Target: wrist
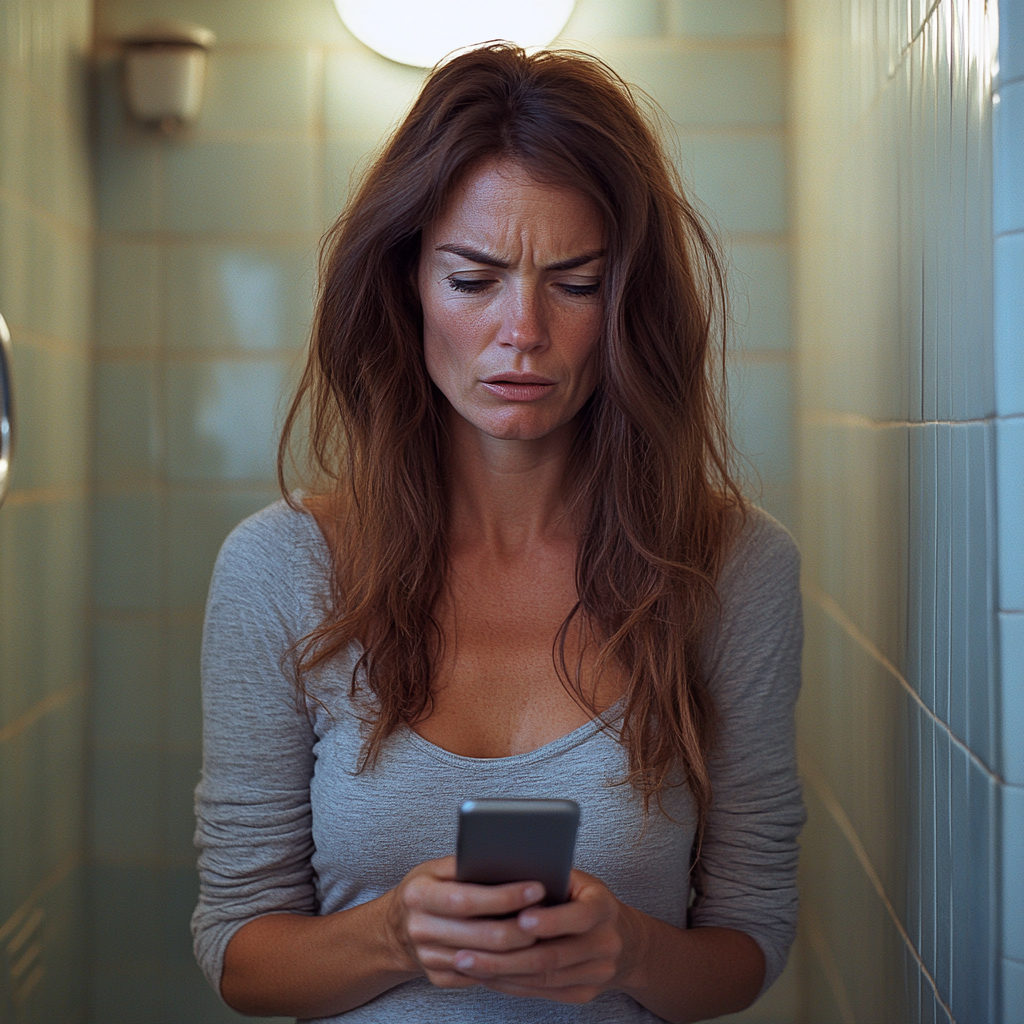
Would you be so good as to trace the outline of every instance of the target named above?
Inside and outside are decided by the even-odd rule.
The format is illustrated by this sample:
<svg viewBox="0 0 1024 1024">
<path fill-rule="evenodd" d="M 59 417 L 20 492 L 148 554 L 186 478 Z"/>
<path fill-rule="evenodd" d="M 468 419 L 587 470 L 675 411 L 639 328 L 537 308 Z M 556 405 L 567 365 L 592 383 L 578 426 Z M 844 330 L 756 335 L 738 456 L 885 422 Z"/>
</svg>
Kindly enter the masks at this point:
<svg viewBox="0 0 1024 1024">
<path fill-rule="evenodd" d="M 387 960 L 390 970 L 398 974 L 406 975 L 411 978 L 421 973 L 418 962 L 413 953 L 411 943 L 404 925 L 405 917 L 397 889 L 392 889 L 380 897 L 381 913 L 379 918 L 381 927 L 381 941 L 386 952 Z"/>
<path fill-rule="evenodd" d="M 624 918 L 623 935 L 623 949 L 621 955 L 621 967 L 616 988 L 636 999 L 636 994 L 645 988 L 650 962 L 650 953 L 653 946 L 653 930 L 657 922 L 649 916 L 634 908 L 623 904 L 622 910 Z"/>
</svg>

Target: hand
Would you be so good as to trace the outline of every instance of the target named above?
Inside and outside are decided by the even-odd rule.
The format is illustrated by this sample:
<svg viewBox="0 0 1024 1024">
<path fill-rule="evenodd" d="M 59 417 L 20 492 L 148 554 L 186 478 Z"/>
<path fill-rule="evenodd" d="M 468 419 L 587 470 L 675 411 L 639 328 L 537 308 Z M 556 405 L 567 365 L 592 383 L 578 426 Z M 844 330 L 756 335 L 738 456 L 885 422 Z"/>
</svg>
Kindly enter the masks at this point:
<svg viewBox="0 0 1024 1024">
<path fill-rule="evenodd" d="M 575 870 L 571 874 L 569 902 L 555 907 L 531 907 L 519 913 L 515 922 L 519 933 L 534 942 L 483 945 L 466 942 L 450 960 L 460 978 L 506 994 L 543 998 L 566 1003 L 587 1003 L 605 991 L 627 988 L 630 974 L 642 960 L 647 937 L 646 916 L 620 902 L 598 878 Z"/>
<path fill-rule="evenodd" d="M 463 988 L 482 984 L 480 980 L 456 969 L 455 960 L 460 951 L 472 950 L 474 956 L 489 952 L 503 955 L 535 945 L 539 936 L 522 928 L 516 918 L 507 916 L 531 907 L 544 897 L 544 889 L 537 881 L 499 885 L 480 885 L 455 881 L 455 857 L 424 862 L 412 869 L 390 894 L 390 930 L 404 953 L 408 969 L 424 975 L 435 985 L 445 988 Z"/>
</svg>

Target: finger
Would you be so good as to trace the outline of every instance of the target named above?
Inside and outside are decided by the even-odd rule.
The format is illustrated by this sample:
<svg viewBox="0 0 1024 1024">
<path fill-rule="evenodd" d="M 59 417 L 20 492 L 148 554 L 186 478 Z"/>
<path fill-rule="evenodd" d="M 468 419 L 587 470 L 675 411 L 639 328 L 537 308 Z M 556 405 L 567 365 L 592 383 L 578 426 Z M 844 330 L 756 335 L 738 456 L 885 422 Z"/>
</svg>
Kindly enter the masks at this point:
<svg viewBox="0 0 1024 1024">
<path fill-rule="evenodd" d="M 429 971 L 425 972 L 428 981 L 438 987 L 455 989 L 468 988 L 479 985 L 479 982 L 453 971 Z"/>
<path fill-rule="evenodd" d="M 501 885 L 482 885 L 445 880 L 424 875 L 410 880 L 405 889 L 404 898 L 408 908 L 443 917 L 463 918 L 480 917 L 499 917 L 514 913 L 536 903 L 543 898 L 544 889 L 538 882 L 512 883 Z"/>
<path fill-rule="evenodd" d="M 515 976 L 541 976 L 590 961 L 605 954 L 604 948 L 596 947 L 593 941 L 574 936 L 569 938 L 552 940 L 522 950 L 509 952 L 490 952 L 479 949 L 461 949 L 456 952 L 452 961 L 456 970 L 473 977 L 484 978 Z"/>
<path fill-rule="evenodd" d="M 466 919 L 439 917 L 418 912 L 410 915 L 406 930 L 418 950 L 422 946 L 435 946 L 448 949 L 451 955 L 463 948 L 493 951 L 506 951 L 522 949 L 534 944 L 536 939 L 522 930 L 515 919 L 499 920 L 484 918 Z"/>
<path fill-rule="evenodd" d="M 580 935 L 593 929 L 610 915 L 611 908 L 604 905 L 602 900 L 591 898 L 582 898 L 577 901 L 570 902 L 553 907 L 530 907 L 520 912 L 517 919 L 519 926 L 526 932 L 540 938 L 549 938 L 567 935 Z"/>
</svg>

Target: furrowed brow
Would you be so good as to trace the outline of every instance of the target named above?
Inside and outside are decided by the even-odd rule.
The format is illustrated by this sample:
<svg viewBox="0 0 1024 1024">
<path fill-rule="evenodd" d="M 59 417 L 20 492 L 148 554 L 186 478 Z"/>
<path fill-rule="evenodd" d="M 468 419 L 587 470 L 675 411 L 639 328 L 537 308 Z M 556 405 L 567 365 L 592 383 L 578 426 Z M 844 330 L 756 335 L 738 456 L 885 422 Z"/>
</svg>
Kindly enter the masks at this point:
<svg viewBox="0 0 1024 1024">
<path fill-rule="evenodd" d="M 502 269 L 510 268 L 510 263 L 485 252 L 452 243 L 447 243 L 436 246 L 436 251 L 448 252 L 460 256 L 473 262 L 488 266 L 492 266 Z"/>
<path fill-rule="evenodd" d="M 544 269 L 548 271 L 566 271 L 576 269 L 605 256 L 605 250 L 598 250 L 592 252 L 584 253 L 578 256 L 547 265 Z"/>
</svg>

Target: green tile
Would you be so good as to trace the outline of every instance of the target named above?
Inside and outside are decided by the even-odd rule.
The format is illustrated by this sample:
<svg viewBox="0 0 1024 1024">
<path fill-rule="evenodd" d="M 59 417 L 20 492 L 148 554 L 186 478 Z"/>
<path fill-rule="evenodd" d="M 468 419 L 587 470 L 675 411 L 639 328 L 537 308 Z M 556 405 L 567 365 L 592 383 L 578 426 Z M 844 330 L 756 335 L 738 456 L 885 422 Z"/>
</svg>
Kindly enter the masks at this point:
<svg viewBox="0 0 1024 1024">
<path fill-rule="evenodd" d="M 684 181 L 720 228 L 727 232 L 780 233 L 787 229 L 785 144 L 780 134 L 755 132 L 749 135 L 721 136 L 695 131 L 682 135 L 679 146 L 678 165 Z"/>
<path fill-rule="evenodd" d="M 234 526 L 275 499 L 277 493 L 269 488 L 235 493 L 211 494 L 172 492 L 168 504 L 168 543 L 175 556 L 168 569 L 168 607 L 176 610 L 189 609 L 200 612 L 204 606 L 215 559 L 223 541 Z"/>
<path fill-rule="evenodd" d="M 312 315 L 316 270 L 316 242 L 312 239 L 299 245 L 229 246 L 210 244 L 171 246 L 167 251 L 167 345 L 171 350 L 222 349 L 255 350 L 298 350 L 307 343 Z"/>
<path fill-rule="evenodd" d="M 352 52 L 328 53 L 325 62 L 324 120 L 328 131 L 382 140 L 405 115 L 415 99 L 426 76 L 426 71 L 393 62 L 365 48 Z"/>
<path fill-rule="evenodd" d="M 157 857 L 160 853 L 160 823 L 162 811 L 160 799 L 160 766 L 157 752 L 140 746 L 133 748 L 96 748 L 92 756 L 90 794 L 91 802 L 91 849 L 93 856 L 119 862 L 138 858 Z"/>
<path fill-rule="evenodd" d="M 85 354 L 71 353 L 63 349 L 21 338 L 13 345 L 12 374 L 14 381 L 18 437 L 18 446 L 11 472 L 12 489 L 83 485 L 88 478 L 88 443 L 89 365 Z"/>
<path fill-rule="evenodd" d="M 155 961 L 163 955 L 161 916 L 163 911 L 162 889 L 163 873 L 160 869 L 124 863 L 114 865 L 99 863 L 91 866 L 89 874 L 90 903 L 93 909 L 91 925 L 91 953 L 99 964 L 126 964 L 135 961 Z M 116 1020 L 121 1018 L 98 1018 L 98 1020 Z"/>
<path fill-rule="evenodd" d="M 787 363 L 757 362 L 734 364 L 729 373 L 729 389 L 734 437 L 739 450 L 752 461 L 764 485 L 781 485 L 790 483 L 792 473 L 791 368 Z"/>
<path fill-rule="evenodd" d="M 61 126 L 54 113 L 51 102 L 43 95 L 35 91 L 30 91 L 26 112 L 26 147 L 24 158 L 26 176 L 24 185 L 27 198 L 31 204 L 51 217 L 57 213 L 59 192 L 62 185 L 60 154 L 58 138 Z"/>
<path fill-rule="evenodd" d="M 187 864 L 192 863 L 196 855 L 193 839 L 195 831 L 194 792 L 200 776 L 202 757 L 200 749 L 186 752 L 163 752 L 160 759 L 162 778 L 160 829 L 160 842 L 163 854 L 175 862 Z"/>
<path fill-rule="evenodd" d="M 26 323 L 27 291 L 25 256 L 28 245 L 27 237 L 29 228 L 27 215 L 19 205 L 15 204 L 6 196 L 0 194 L 0 309 L 15 338 Z"/>
<path fill-rule="evenodd" d="M 661 44 L 636 48 L 614 43 L 602 47 L 602 55 L 627 81 L 643 88 L 675 122 L 682 125 L 723 127 L 742 126 L 781 126 L 784 119 L 784 66 L 781 48 L 760 48 L 752 50 L 681 50 L 669 40 Z"/>
<path fill-rule="evenodd" d="M 219 0 L 215 3 L 203 0 L 106 0 L 97 9 L 97 35 L 101 38 L 115 38 L 136 28 L 142 23 L 156 16 L 199 23 L 213 30 L 220 45 L 262 43 L 278 46 L 308 42 L 327 45 L 354 42 L 343 25 L 331 0 L 305 0 L 301 4 L 291 0 Z"/>
<path fill-rule="evenodd" d="M 162 627 L 151 618 L 131 621 L 100 621 L 93 627 L 92 642 L 92 727 L 94 740 L 100 744 L 112 745 L 137 743 L 154 747 L 162 741 L 163 669 L 165 653 Z"/>
<path fill-rule="evenodd" d="M 54 503 L 38 503 L 6 506 L 0 519 L 0 724 L 9 724 L 50 693 L 84 680 L 86 674 L 83 641 L 85 633 L 85 608 L 88 591 L 87 560 L 88 548 L 87 513 L 83 500 Z"/>
<path fill-rule="evenodd" d="M 360 136 L 328 137 L 324 145 L 324 174 L 322 222 L 324 228 L 329 227 L 341 212 L 358 185 L 360 178 L 371 165 L 377 154 L 381 139 L 375 135 Z"/>
<path fill-rule="evenodd" d="M 167 626 L 167 645 L 165 663 L 165 675 L 166 699 L 163 719 L 164 741 L 168 749 L 183 751 L 200 751 L 202 742 L 202 708 L 200 678 L 200 658 L 202 635 L 202 623 L 197 613 L 195 621 L 171 623 Z"/>
<path fill-rule="evenodd" d="M 253 141 L 198 140 L 183 142 L 165 152 L 163 201 L 161 223 L 166 230 L 185 232 L 293 232 L 318 230 L 318 216 L 314 169 L 317 161 L 317 146 L 309 138 Z"/>
<path fill-rule="evenodd" d="M 239 360 L 168 364 L 166 375 L 167 397 L 167 468 L 169 479 L 177 481 L 243 480 L 270 483 L 275 479 L 279 416 L 284 402 L 290 397 L 289 364 L 281 360 Z"/>
<path fill-rule="evenodd" d="M 759 244 L 735 244 L 731 246 L 730 295 L 734 347 L 752 351 L 783 351 L 791 349 L 790 290 L 788 263 L 788 244 L 784 241 Z"/>
<path fill-rule="evenodd" d="M 98 245 L 96 275 L 97 281 L 96 342 L 98 350 L 154 350 L 159 342 L 160 318 L 160 255 L 158 247 L 152 244 L 118 242 L 106 240 Z"/>
<path fill-rule="evenodd" d="M 37 725 L 42 734 L 44 769 L 44 796 L 41 811 L 43 815 L 43 847 L 38 854 L 50 873 L 64 860 L 82 851 L 85 843 L 85 818 L 86 798 L 84 773 L 85 763 L 85 697 L 81 694 L 46 714 Z"/>
<path fill-rule="evenodd" d="M 664 30 L 663 6 L 660 0 L 632 0 L 628 4 L 614 0 L 577 0 L 575 7 L 566 25 L 552 45 L 557 47 L 589 44 L 615 38 L 657 37 L 662 35 Z"/>
<path fill-rule="evenodd" d="M 95 367 L 94 462 L 95 479 L 105 483 L 147 483 L 159 469 L 160 426 L 156 403 L 157 366 L 152 359 L 136 361 L 98 361 Z"/>
<path fill-rule="evenodd" d="M 277 51 L 266 50 L 224 51 L 215 49 L 210 55 L 202 109 L 197 124 L 199 130 L 220 131 L 273 131 L 305 134 L 312 131 L 319 60 L 315 51 L 302 49 Z"/>
<path fill-rule="evenodd" d="M 158 225 L 158 198 L 160 194 L 157 175 L 159 141 L 139 132 L 135 132 L 109 141 L 99 147 L 97 158 L 97 211 L 99 228 L 109 231 L 143 231 L 155 229 Z"/>
<path fill-rule="evenodd" d="M 66 235 L 58 241 L 55 271 L 56 313 L 54 324 L 56 336 L 64 343 L 86 354 L 91 351 L 93 332 L 93 266 L 92 245 L 89 239 Z"/>
<path fill-rule="evenodd" d="M 25 901 L 46 875 L 45 852 L 45 769 L 41 729 L 34 727 L 23 731 L 0 744 L 0 818 L 4 826 L 0 831 L 0 921 L 5 921 Z"/>
<path fill-rule="evenodd" d="M 674 35 L 695 38 L 717 38 L 770 37 L 780 39 L 785 37 L 785 5 L 782 0 L 667 0 L 667 28 Z"/>
<path fill-rule="evenodd" d="M 162 520 L 160 500 L 154 495 L 143 492 L 125 494 L 98 494 L 94 501 L 93 524 L 93 600 L 99 608 L 113 610 L 142 610 L 159 608 L 161 603 L 161 558 L 160 539 Z"/>
<path fill-rule="evenodd" d="M 45 983 L 38 986 L 31 996 L 35 1003 L 32 1013 L 25 1014 L 25 1019 L 55 1024 L 78 1024 L 86 1018 L 87 981 L 85 952 L 88 948 L 87 943 L 85 898 L 87 881 L 83 868 L 77 864 L 60 882 L 49 889 L 40 902 L 45 915 L 41 928 L 43 936 L 43 960 L 46 971 Z"/>
<path fill-rule="evenodd" d="M 29 94 L 26 81 L 5 62 L 0 62 L 0 86 L 4 99 L 0 106 L 0 184 L 9 195 L 24 197 L 28 190 L 30 143 L 27 128 L 30 122 Z"/>
</svg>

